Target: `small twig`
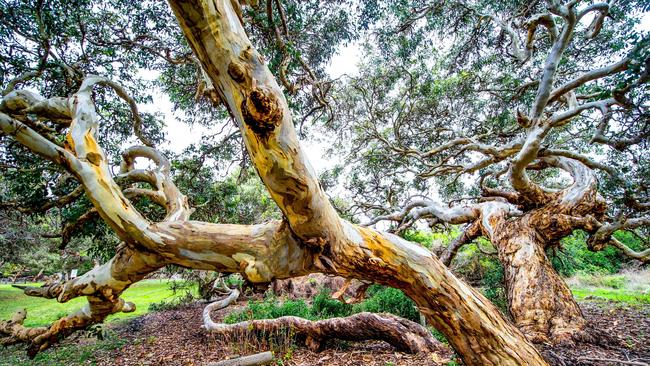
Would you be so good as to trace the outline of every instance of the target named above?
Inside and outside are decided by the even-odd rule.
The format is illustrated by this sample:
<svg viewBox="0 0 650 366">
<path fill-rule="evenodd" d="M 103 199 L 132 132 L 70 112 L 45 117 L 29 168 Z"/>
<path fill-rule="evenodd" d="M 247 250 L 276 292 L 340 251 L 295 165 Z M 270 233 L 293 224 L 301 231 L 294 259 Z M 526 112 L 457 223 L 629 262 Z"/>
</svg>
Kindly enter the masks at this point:
<svg viewBox="0 0 650 366">
<path fill-rule="evenodd" d="M 650 366 L 648 363 L 639 361 L 628 361 L 612 359 L 600 358 L 590 357 L 586 357 L 582 356 L 584 357 L 579 357 L 578 356 L 577 361 L 590 361 L 607 362 L 611 362 L 624 365 L 649 366 Z"/>
</svg>

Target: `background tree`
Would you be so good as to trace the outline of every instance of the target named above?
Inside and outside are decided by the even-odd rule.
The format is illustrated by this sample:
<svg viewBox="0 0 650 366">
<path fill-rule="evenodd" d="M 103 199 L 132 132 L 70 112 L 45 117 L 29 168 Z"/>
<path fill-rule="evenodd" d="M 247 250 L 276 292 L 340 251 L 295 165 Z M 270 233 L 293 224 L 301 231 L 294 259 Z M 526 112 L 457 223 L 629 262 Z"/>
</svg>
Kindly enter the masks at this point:
<svg viewBox="0 0 650 366">
<path fill-rule="evenodd" d="M 552 342 L 583 338 L 586 323 L 567 286 L 553 269 L 545 252 L 576 229 L 587 231 L 589 249 L 599 250 L 610 244 L 629 257 L 647 263 L 650 259 L 650 249 L 635 251 L 611 235 L 617 230 L 639 230 L 643 238 L 650 222 L 648 186 L 648 75 L 650 63 L 647 32 L 638 25 L 648 6 L 642 2 L 601 3 L 581 2 L 445 2 L 417 5 L 391 1 L 380 4 L 370 3 L 365 12 L 393 14 L 388 25 L 376 29 L 377 42 L 367 42 L 363 69 L 336 94 L 338 115 L 331 131 L 337 131 L 338 151 L 347 154 L 347 180 L 357 202 L 354 208 L 372 218 L 366 226 L 387 220 L 397 223 L 392 230 L 398 233 L 424 220 L 434 229 L 446 224 L 465 225 L 464 230 L 440 257 L 448 265 L 461 246 L 482 235 L 492 242 L 504 267 L 509 310 L 520 329 L 533 341 Z"/>
</svg>

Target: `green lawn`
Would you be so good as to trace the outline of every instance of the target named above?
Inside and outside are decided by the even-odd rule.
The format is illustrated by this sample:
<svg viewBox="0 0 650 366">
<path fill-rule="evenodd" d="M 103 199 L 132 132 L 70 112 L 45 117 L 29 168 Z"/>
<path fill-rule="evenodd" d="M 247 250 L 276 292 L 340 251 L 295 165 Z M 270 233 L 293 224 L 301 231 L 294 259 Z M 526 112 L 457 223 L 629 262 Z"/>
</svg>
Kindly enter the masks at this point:
<svg viewBox="0 0 650 366">
<path fill-rule="evenodd" d="M 566 280 L 574 295 L 579 300 L 605 300 L 609 300 L 620 303 L 630 305 L 637 305 L 650 304 L 650 269 L 638 271 L 627 271 L 617 274 L 604 275 L 594 274 L 584 274 L 571 277 Z"/>
<path fill-rule="evenodd" d="M 622 289 L 598 288 L 588 288 L 571 288 L 572 292 L 577 299 L 582 300 L 588 297 L 597 299 L 610 300 L 617 302 L 633 305 L 638 304 L 650 304 L 650 293 L 644 293 Z"/>
<path fill-rule="evenodd" d="M 25 322 L 25 326 L 40 326 L 47 325 L 60 318 L 81 308 L 86 302 L 85 298 L 77 298 L 65 303 L 59 303 L 54 300 L 25 296 L 21 290 L 14 288 L 9 285 L 0 285 L 0 319 L 9 319 L 14 312 L 22 308 L 27 309 L 27 318 Z M 132 313 L 121 313 L 110 316 L 109 321 L 142 315 L 147 312 L 150 304 L 172 299 L 174 295 L 168 285 L 168 280 L 144 280 L 135 284 L 125 291 L 122 297 L 125 301 L 130 301 L 136 304 L 136 311 Z"/>
</svg>

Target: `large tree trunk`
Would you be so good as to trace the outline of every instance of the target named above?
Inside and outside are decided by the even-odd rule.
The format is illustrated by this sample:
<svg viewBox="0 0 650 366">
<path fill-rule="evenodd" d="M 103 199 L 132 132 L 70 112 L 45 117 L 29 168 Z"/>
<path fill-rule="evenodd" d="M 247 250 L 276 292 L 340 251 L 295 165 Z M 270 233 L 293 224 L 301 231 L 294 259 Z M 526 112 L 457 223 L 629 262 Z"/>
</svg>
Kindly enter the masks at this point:
<svg viewBox="0 0 650 366">
<path fill-rule="evenodd" d="M 414 300 L 431 325 L 442 331 L 467 365 L 543 365 L 547 364 L 534 346 L 482 295 L 457 278 L 428 250 L 396 236 L 353 225 L 341 219 L 323 191 L 298 141 L 290 110 L 280 89 L 260 56 L 251 45 L 242 26 L 237 1 L 219 0 L 170 0 L 172 8 L 189 43 L 220 97 L 239 126 L 250 157 L 267 189 L 284 214 L 284 220 L 257 225 L 224 225 L 189 220 L 191 210 L 170 177 L 170 163 L 150 147 L 134 147 L 125 152 L 120 174 L 136 181 L 148 182 L 153 189 L 122 189 L 115 183 L 109 161 L 97 142 L 96 133 L 99 121 L 92 99 L 92 88 L 96 85 L 109 86 L 119 92 L 119 88 L 109 81 L 96 77 L 88 77 L 73 97 L 46 100 L 25 91 L 6 96 L 23 102 L 0 104 L 0 129 L 43 157 L 64 167 L 80 181 L 100 216 L 125 243 L 125 249 L 135 261 L 122 263 L 118 254 L 112 262 L 65 284 L 46 289 L 36 294 L 64 301 L 76 296 L 87 296 L 91 305 L 75 318 L 83 325 L 102 320 L 109 314 L 132 309 L 117 297 L 129 285 L 160 266 L 168 264 L 227 273 L 241 273 L 248 281 L 261 283 L 318 272 L 371 281 L 401 289 Z M 59 107 L 72 118 L 65 146 L 57 146 L 18 120 L 21 110 L 38 104 Z M 163 221 L 155 223 L 143 217 L 128 199 L 129 195 L 146 195 L 166 209 L 167 215 Z M 64 320 L 33 340 L 34 346 L 42 349 L 59 338 L 49 335 L 63 334 L 77 327 Z M 133 167 L 137 156 L 153 160 L 156 166 L 146 174 Z M 110 269 L 118 264 L 126 266 L 118 272 Z"/>
<path fill-rule="evenodd" d="M 431 253 L 414 244 L 395 236 L 357 227 L 341 220 L 322 189 L 298 141 L 289 108 L 282 92 L 261 57 L 252 46 L 241 23 L 237 1 L 169 0 L 188 42 L 231 114 L 238 123 L 252 161 L 265 185 L 285 216 L 291 232 L 299 247 L 313 254 L 314 265 L 318 271 L 371 281 L 403 289 L 416 303 L 434 327 L 442 331 L 467 365 L 507 365 L 546 364 L 539 353 L 516 328 L 507 322 L 487 299 L 458 279 Z M 257 268 L 250 268 L 257 262 L 249 262 L 244 273 L 251 278 L 263 273 Z M 172 226 L 166 236 L 173 236 Z"/>
<path fill-rule="evenodd" d="M 483 210 L 482 225 L 484 234 L 497 247 L 499 258 L 504 268 L 505 280 L 510 312 L 516 324 L 531 341 L 555 343 L 583 339 L 588 335 L 585 331 L 586 322 L 580 309 L 567 285 L 554 269 L 546 255 L 545 249 L 556 244 L 563 238 L 569 235 L 576 229 L 592 230 L 595 219 L 603 217 L 606 207 L 603 199 L 597 192 L 597 182 L 593 171 L 580 162 L 560 157 L 546 157 L 540 159 L 540 163 L 562 169 L 572 175 L 573 183 L 562 191 L 552 192 L 540 191 L 543 199 L 536 201 L 537 207 L 516 218 L 510 217 L 504 209 Z M 524 200 L 519 200 L 523 205 L 531 204 Z"/>
<path fill-rule="evenodd" d="M 533 342 L 558 342 L 569 341 L 583 333 L 586 323 L 582 313 L 571 292 L 564 281 L 554 269 L 546 255 L 545 250 L 546 244 L 534 228 L 526 224 L 526 220 L 517 219 L 500 225 L 494 243 L 498 250 L 499 259 L 504 268 L 504 277 L 510 313 L 515 323 L 524 334 Z"/>
</svg>

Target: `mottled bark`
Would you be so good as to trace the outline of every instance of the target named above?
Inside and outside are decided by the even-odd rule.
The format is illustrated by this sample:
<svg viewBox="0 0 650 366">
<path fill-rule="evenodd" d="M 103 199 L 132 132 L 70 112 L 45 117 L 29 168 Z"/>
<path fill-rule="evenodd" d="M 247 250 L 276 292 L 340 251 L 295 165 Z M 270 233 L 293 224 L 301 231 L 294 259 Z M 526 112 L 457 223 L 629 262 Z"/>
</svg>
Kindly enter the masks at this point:
<svg viewBox="0 0 650 366">
<path fill-rule="evenodd" d="M 591 230 L 594 218 L 601 218 L 605 211 L 605 203 L 596 190 L 597 184 L 594 172 L 579 161 L 558 157 L 540 159 L 542 163 L 558 167 L 570 173 L 575 181 L 571 186 L 561 191 L 553 193 L 545 193 L 550 202 L 540 208 L 531 210 L 520 217 L 510 219 L 502 212 L 496 212 L 488 217 L 491 229 L 488 236 L 497 249 L 500 261 L 503 265 L 510 312 L 516 324 L 531 341 L 538 342 L 562 342 L 586 337 L 585 329 L 586 321 L 569 288 L 552 266 L 546 254 L 545 250 L 576 229 Z"/>
<path fill-rule="evenodd" d="M 353 341 L 381 340 L 387 342 L 399 351 L 410 353 L 429 352 L 441 351 L 444 346 L 432 336 L 428 330 L 417 323 L 389 314 L 377 314 L 364 312 L 343 318 L 332 318 L 323 320 L 313 321 L 293 316 L 286 316 L 274 319 L 253 320 L 232 324 L 220 324 L 209 329 L 212 333 L 225 337 L 232 337 L 236 339 L 238 335 L 254 333 L 260 335 L 283 334 L 303 340 L 312 351 L 320 351 L 327 341 L 335 339 Z"/>
<path fill-rule="evenodd" d="M 525 220 L 515 220 L 496 224 L 497 229 L 492 241 L 498 250 L 499 259 L 504 269 L 504 281 L 507 294 L 509 311 L 520 330 L 533 342 L 558 342 L 569 341 L 575 337 L 582 335 L 586 322 L 580 309 L 564 281 L 553 268 L 545 252 L 546 244 L 535 228 L 526 224 Z"/>
<path fill-rule="evenodd" d="M 509 324 L 483 296 L 453 276 L 445 266 L 429 252 L 395 236 L 353 226 L 341 220 L 324 193 L 298 142 L 290 110 L 280 89 L 267 67 L 248 39 L 233 4 L 228 1 L 179 1 L 171 0 L 170 4 L 191 47 L 218 91 L 222 100 L 239 125 L 251 159 L 264 183 L 282 211 L 301 248 L 312 255 L 314 270 L 367 280 L 403 289 L 416 302 L 431 324 L 443 332 L 468 365 L 546 364 L 536 349 L 528 343 L 520 332 Z"/>
<path fill-rule="evenodd" d="M 508 322 L 486 298 L 457 278 L 429 251 L 393 235 L 353 225 L 341 219 L 325 195 L 298 141 L 289 108 L 277 84 L 260 56 L 252 47 L 241 24 L 236 1 L 170 1 L 184 33 L 207 75 L 239 126 L 251 160 L 271 195 L 282 211 L 286 219 L 258 225 L 223 225 L 188 220 L 191 210 L 169 176 L 168 163 L 150 146 L 128 149 L 120 176 L 153 186 L 147 190 L 123 189 L 114 181 L 108 160 L 97 142 L 98 118 L 92 98 L 93 86 L 115 86 L 103 78 L 88 77 L 73 97 L 48 100 L 27 91 L 9 93 L 16 103 L 0 106 L 0 129 L 37 154 L 67 169 L 81 184 L 100 216 L 125 243 L 113 260 L 72 281 L 25 292 L 31 295 L 55 298 L 61 302 L 84 295 L 90 303 L 86 309 L 56 322 L 42 335 L 31 340 L 33 349 L 42 350 L 62 335 L 103 319 L 114 312 L 131 310 L 132 306 L 119 299 L 119 293 L 148 273 L 167 264 L 226 273 L 240 273 L 251 282 L 261 283 L 317 272 L 335 274 L 399 288 L 414 300 L 431 325 L 442 331 L 467 365 L 546 365 L 540 354 L 513 325 Z M 34 105 L 49 105 L 55 103 L 58 115 L 71 119 L 64 146 L 50 141 L 24 123 L 21 117 Z M 168 212 L 163 222 L 153 223 L 139 213 L 128 198 L 134 195 L 150 196 Z M 136 171 L 129 161 L 138 155 L 156 162 L 156 168 L 147 172 Z M 478 210 L 468 210 L 465 214 L 475 217 Z M 51 110 L 43 110 L 40 117 L 47 118 Z"/>
<path fill-rule="evenodd" d="M 557 167 L 569 173 L 573 178 L 573 183 L 562 190 L 556 191 L 546 190 L 532 183 L 522 174 L 530 189 L 518 192 L 504 191 L 484 187 L 485 201 L 476 204 L 448 207 L 429 201 L 416 201 L 418 205 L 407 205 L 407 209 L 382 217 L 400 222 L 400 228 L 410 225 L 421 218 L 434 222 L 461 223 L 471 223 L 466 231 L 453 242 L 442 256 L 443 261 L 449 261 L 461 245 L 481 234 L 496 246 L 500 260 L 504 268 L 510 311 L 514 321 L 530 340 L 537 342 L 560 342 L 584 337 L 585 320 L 569 289 L 553 268 L 545 253 L 546 248 L 557 244 L 561 238 L 571 234 L 575 228 L 593 232 L 599 227 L 594 236 L 601 232 L 607 241 L 612 233 L 599 223 L 605 212 L 606 206 L 604 200 L 597 192 L 597 182 L 593 171 L 579 160 L 561 156 L 544 156 L 535 160 L 538 167 Z M 629 220 L 628 227 L 644 224 L 645 220 Z M 532 205 L 540 205 L 523 213 L 517 207 Z M 635 253 L 634 257 L 643 261 L 644 253 Z M 528 196 L 522 198 L 523 192 L 527 192 Z"/>
</svg>

